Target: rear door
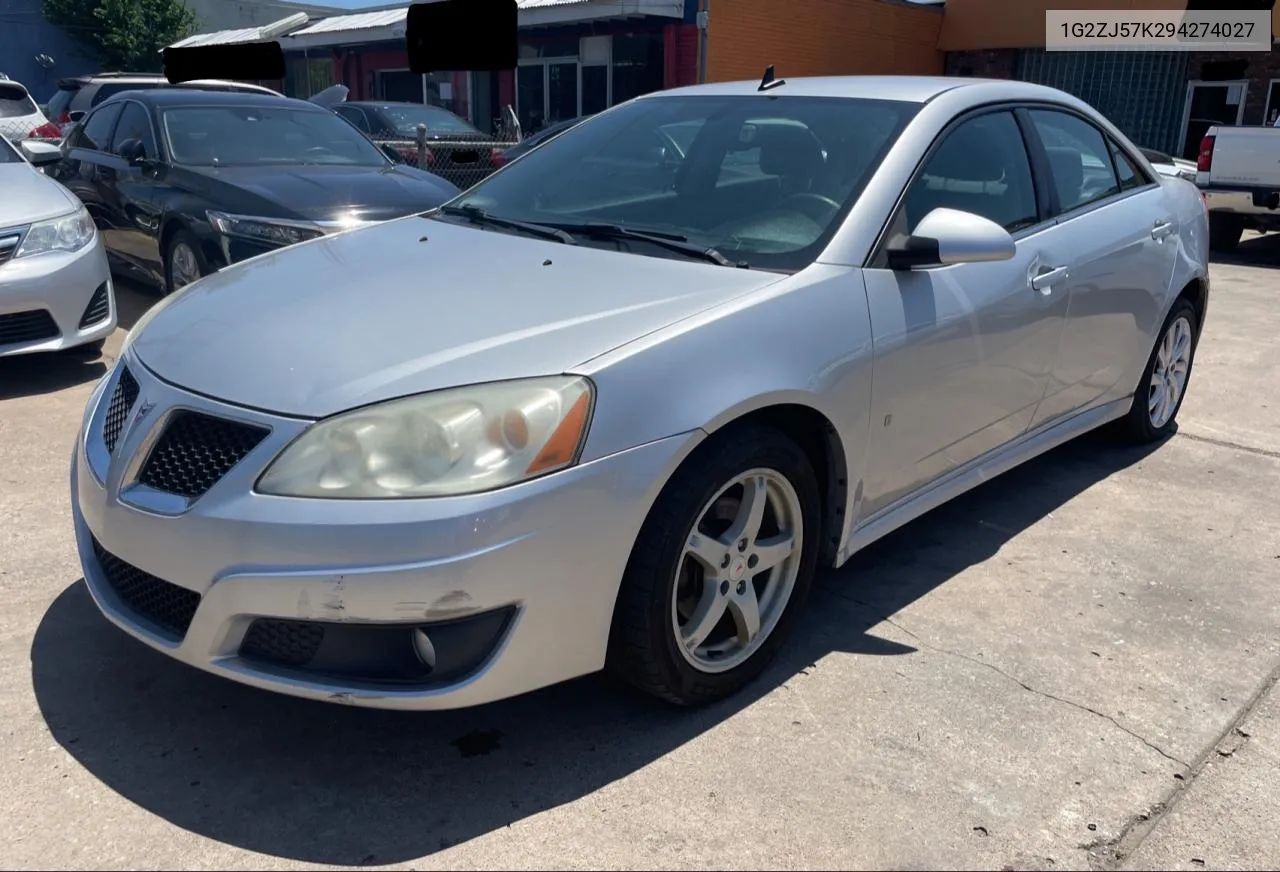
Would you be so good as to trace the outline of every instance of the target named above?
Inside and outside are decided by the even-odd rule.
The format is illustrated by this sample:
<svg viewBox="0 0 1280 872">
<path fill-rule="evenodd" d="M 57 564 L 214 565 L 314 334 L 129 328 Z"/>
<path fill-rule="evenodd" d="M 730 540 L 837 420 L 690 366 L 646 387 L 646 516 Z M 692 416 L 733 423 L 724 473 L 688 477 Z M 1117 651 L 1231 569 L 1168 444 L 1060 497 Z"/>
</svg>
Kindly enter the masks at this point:
<svg viewBox="0 0 1280 872">
<path fill-rule="evenodd" d="M 1177 255 L 1176 214 L 1162 183 L 1150 175 L 1118 143 L 1085 118 L 1067 110 L 1035 108 L 1027 112 L 1047 154 L 1053 182 L 1054 210 L 1064 238 L 1071 247 L 1073 265 L 1066 284 L 1069 304 L 1046 393 L 1031 425 L 1036 427 L 1095 404 L 1129 395 L 1135 385 L 1121 383 L 1135 365 L 1135 355 L 1144 357 L 1151 349 L 1144 337 L 1155 330 L 1163 296 L 1172 277 Z"/>
</svg>

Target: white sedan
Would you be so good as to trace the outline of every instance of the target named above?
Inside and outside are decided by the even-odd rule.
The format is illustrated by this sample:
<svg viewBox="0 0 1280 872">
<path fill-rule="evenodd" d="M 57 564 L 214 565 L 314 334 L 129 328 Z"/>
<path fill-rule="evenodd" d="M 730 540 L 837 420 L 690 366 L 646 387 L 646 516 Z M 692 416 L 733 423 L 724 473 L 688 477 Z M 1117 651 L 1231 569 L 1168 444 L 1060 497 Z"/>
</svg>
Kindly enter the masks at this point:
<svg viewBox="0 0 1280 872">
<path fill-rule="evenodd" d="M 112 283 L 103 242 L 83 204 L 67 188 L 40 172 L 33 164 L 59 160 L 58 147 L 46 143 L 24 142 L 20 151 L 0 135 L 0 274 L 0 356 L 82 347 L 97 348 L 116 326 L 116 311 Z"/>
</svg>

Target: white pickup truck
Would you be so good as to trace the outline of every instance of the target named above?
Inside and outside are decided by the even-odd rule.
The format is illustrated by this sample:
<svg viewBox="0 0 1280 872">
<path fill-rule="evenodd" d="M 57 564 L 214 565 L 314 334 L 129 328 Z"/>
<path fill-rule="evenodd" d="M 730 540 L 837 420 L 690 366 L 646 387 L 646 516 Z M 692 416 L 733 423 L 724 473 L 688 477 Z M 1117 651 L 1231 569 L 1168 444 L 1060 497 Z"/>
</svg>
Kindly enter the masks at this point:
<svg viewBox="0 0 1280 872">
<path fill-rule="evenodd" d="M 1202 140 L 1197 162 L 1196 183 L 1201 190 L 1209 213 L 1210 229 L 1210 248 L 1218 252 L 1236 249 L 1245 228 L 1264 231 L 1280 229 L 1280 119 L 1275 127 L 1212 126 Z"/>
</svg>

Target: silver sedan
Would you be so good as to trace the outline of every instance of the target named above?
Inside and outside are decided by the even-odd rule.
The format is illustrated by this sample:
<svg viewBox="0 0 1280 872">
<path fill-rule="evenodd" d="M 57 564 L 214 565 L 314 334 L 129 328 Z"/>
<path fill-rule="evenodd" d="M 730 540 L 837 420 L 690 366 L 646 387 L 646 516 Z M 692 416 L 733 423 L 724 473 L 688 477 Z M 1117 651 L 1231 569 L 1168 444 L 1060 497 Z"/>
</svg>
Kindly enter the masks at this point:
<svg viewBox="0 0 1280 872">
<path fill-rule="evenodd" d="M 78 347 L 94 349 L 116 328 L 114 293 L 103 241 L 84 205 L 67 189 L 38 170 L 32 163 L 49 163 L 60 158 L 57 146 L 28 140 L 17 148 L 0 136 L 0 357 Z"/>
<path fill-rule="evenodd" d="M 1150 443 L 1170 435 L 1187 386 L 1208 300 L 1206 211 L 1193 185 L 1157 174 L 1131 141 L 1086 104 L 1059 91 L 1023 83 L 916 77 L 797 79 L 760 90 L 754 82 L 700 86 L 641 97 L 593 117 L 432 212 L 299 244 L 206 277 L 154 307 L 132 331 L 118 363 L 91 395 L 70 464 L 76 538 L 89 590 L 108 619 L 160 652 L 233 681 L 304 697 L 385 708 L 440 709 L 481 704 L 605 668 L 644 690 L 683 705 L 729 696 L 761 672 L 792 629 L 818 567 L 842 565 L 858 550 L 955 495 L 1082 433 L 1110 423 L 1121 437 Z"/>
</svg>

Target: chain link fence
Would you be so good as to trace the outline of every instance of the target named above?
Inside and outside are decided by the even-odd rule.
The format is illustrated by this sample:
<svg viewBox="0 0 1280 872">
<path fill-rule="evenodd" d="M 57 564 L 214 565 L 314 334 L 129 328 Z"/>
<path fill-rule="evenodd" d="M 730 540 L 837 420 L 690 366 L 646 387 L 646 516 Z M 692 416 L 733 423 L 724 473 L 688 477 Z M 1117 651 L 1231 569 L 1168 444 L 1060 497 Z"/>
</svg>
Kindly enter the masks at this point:
<svg viewBox="0 0 1280 872">
<path fill-rule="evenodd" d="M 503 119 L 498 122 L 496 134 L 491 138 L 479 139 L 473 135 L 432 133 L 425 125 L 418 124 L 415 138 L 397 138 L 374 135 L 373 140 L 395 161 L 424 169 L 449 181 L 462 190 L 468 189 L 505 164 L 505 151 L 520 141 L 522 136 L 520 126 L 513 112 L 508 111 Z"/>
<path fill-rule="evenodd" d="M 57 126 L 49 125 L 40 117 L 33 118 L 28 116 L 13 118 L 0 117 L 0 134 L 16 146 L 25 139 L 34 138 L 42 141 L 59 142 L 60 135 L 52 135 Z M 37 131 L 40 135 L 32 137 Z"/>
</svg>

